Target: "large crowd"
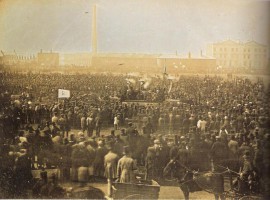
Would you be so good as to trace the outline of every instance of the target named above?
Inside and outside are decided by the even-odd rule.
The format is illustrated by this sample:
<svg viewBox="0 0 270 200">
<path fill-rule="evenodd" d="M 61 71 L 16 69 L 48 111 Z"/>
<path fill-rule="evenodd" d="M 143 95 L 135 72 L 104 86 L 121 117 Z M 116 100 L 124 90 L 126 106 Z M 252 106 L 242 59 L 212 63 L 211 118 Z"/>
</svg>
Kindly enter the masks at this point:
<svg viewBox="0 0 270 200">
<path fill-rule="evenodd" d="M 4 197 L 21 197 L 28 188 L 33 187 L 31 170 L 55 168 L 59 169 L 58 177 L 62 180 L 68 180 L 84 182 L 89 181 L 95 181 L 99 178 L 106 177 L 109 183 L 117 179 L 121 182 L 131 182 L 134 173 L 147 175 L 143 178 L 160 180 L 164 179 L 162 172 L 169 160 L 181 155 L 181 161 L 186 164 L 191 156 L 198 166 L 213 164 L 215 169 L 229 164 L 232 170 L 238 171 L 241 165 L 246 171 L 241 171 L 243 177 L 255 170 L 263 183 L 260 187 L 261 191 L 268 192 L 269 180 L 263 176 L 269 172 L 269 136 L 269 88 L 261 81 L 252 81 L 247 78 L 234 77 L 226 78 L 219 76 L 177 76 L 172 78 L 165 74 L 161 76 L 141 77 L 129 75 L 99 74 L 67 74 L 21 73 L 1 72 L 0 77 L 0 104 L 1 117 L 0 138 L 1 148 L 0 161 L 1 184 L 6 186 L 0 188 Z M 71 97 L 66 99 L 58 99 L 57 93 L 58 89 L 71 90 Z M 250 160 L 247 168 L 246 157 Z"/>
</svg>

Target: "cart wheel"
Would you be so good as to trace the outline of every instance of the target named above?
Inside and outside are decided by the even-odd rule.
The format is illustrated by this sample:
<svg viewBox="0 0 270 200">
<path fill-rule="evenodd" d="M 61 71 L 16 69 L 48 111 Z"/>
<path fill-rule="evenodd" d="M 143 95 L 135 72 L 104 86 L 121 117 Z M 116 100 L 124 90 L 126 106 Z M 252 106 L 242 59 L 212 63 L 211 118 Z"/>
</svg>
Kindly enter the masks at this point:
<svg viewBox="0 0 270 200">
<path fill-rule="evenodd" d="M 144 196 L 140 194 L 131 194 L 133 195 L 129 195 L 124 198 L 125 199 L 144 199 Z"/>
<path fill-rule="evenodd" d="M 240 200 L 261 200 L 262 198 L 263 197 L 255 196 L 249 195 L 251 196 L 248 195 L 246 196 L 244 196 L 239 199 Z"/>
<path fill-rule="evenodd" d="M 177 182 L 177 179 L 171 179 L 165 178 L 164 180 L 168 182 Z"/>
</svg>

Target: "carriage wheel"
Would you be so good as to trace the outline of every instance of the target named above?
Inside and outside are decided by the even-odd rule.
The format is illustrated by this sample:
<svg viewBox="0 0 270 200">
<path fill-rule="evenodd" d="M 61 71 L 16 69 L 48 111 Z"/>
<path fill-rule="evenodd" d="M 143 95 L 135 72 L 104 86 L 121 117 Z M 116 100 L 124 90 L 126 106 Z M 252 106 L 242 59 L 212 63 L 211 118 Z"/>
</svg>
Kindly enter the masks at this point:
<svg viewBox="0 0 270 200">
<path fill-rule="evenodd" d="M 179 180 L 175 178 L 164 178 L 165 181 L 172 182 L 177 182 Z"/>
<path fill-rule="evenodd" d="M 240 200 L 261 200 L 262 198 L 258 196 L 246 195 L 248 196 L 244 196 L 239 199 Z"/>
<path fill-rule="evenodd" d="M 125 199 L 144 199 L 144 196 L 140 194 L 131 194 L 133 195 L 129 195 L 124 198 Z"/>
</svg>

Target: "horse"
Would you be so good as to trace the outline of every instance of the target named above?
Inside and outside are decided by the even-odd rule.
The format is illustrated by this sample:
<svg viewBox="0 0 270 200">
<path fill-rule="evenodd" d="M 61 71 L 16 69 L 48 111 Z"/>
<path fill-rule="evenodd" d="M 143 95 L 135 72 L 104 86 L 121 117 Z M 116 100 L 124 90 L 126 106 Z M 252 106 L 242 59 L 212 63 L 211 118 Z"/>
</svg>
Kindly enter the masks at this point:
<svg viewBox="0 0 270 200">
<path fill-rule="evenodd" d="M 182 191 L 184 195 L 185 200 L 189 200 L 189 193 L 192 192 L 200 191 L 204 190 L 209 192 L 214 193 L 215 197 L 216 200 L 221 199 L 221 200 L 225 199 L 223 195 L 224 189 L 224 180 L 222 175 L 217 173 L 210 172 L 204 173 L 200 173 L 191 169 L 180 163 L 180 161 L 176 159 L 171 159 L 164 169 L 163 173 L 166 177 L 170 172 L 172 176 L 178 180 L 179 186 Z"/>
</svg>

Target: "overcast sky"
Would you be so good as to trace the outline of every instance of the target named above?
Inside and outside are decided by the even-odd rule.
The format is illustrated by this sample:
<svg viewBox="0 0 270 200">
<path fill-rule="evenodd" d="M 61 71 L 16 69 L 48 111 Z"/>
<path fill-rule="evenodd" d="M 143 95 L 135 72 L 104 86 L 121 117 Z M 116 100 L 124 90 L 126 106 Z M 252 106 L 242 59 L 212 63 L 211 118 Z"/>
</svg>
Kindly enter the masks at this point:
<svg viewBox="0 0 270 200">
<path fill-rule="evenodd" d="M 260 43 L 270 45 L 270 29 L 269 25 L 270 5 L 270 1 L 246 0 L 0 0 L 0 49 L 6 52 L 13 52 L 14 48 L 19 53 L 35 53 L 41 49 L 45 51 L 72 52 L 91 52 L 91 39 L 92 5 L 97 4 L 98 52 L 121 52 L 144 53 L 156 53 L 173 54 L 177 51 L 181 54 L 185 55 L 190 51 L 195 54 L 199 54 L 200 50 L 205 51 L 208 43 L 229 39 L 244 41 L 254 40 Z"/>
</svg>

